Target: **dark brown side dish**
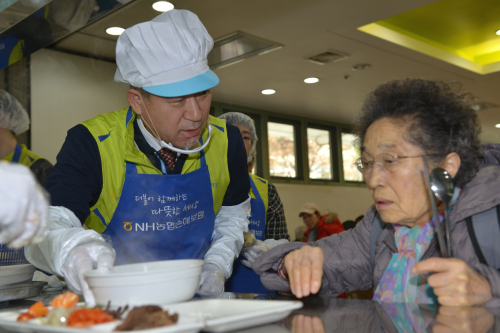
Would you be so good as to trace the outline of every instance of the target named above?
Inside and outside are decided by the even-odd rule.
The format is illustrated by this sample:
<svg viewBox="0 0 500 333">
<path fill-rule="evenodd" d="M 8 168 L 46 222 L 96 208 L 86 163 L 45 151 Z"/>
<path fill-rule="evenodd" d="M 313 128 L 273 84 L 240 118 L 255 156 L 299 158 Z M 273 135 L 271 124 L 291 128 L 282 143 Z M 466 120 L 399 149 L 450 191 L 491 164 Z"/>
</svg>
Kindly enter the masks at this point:
<svg viewBox="0 0 500 333">
<path fill-rule="evenodd" d="M 178 314 L 169 315 L 168 311 L 163 311 L 159 306 L 148 305 L 150 306 L 135 307 L 129 312 L 123 323 L 115 328 L 115 331 L 133 331 L 140 330 L 157 327 L 172 325 L 178 322 Z"/>
</svg>

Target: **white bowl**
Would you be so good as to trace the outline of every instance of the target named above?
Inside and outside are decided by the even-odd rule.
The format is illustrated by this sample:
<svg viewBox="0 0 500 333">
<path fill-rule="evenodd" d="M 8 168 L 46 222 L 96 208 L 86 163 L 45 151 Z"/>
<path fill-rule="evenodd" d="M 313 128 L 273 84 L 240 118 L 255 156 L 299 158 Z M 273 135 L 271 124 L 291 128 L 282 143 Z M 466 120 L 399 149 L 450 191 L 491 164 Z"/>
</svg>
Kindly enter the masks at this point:
<svg viewBox="0 0 500 333">
<path fill-rule="evenodd" d="M 28 264 L 24 264 L 22 265 L 18 265 L 0 266 L 0 285 L 3 285 L 21 282 L 28 280 L 31 280 L 36 269 L 34 265 Z"/>
<path fill-rule="evenodd" d="M 121 306 L 158 305 L 175 303 L 189 300 L 193 297 L 197 290 L 204 262 L 203 260 L 189 259 L 185 260 L 171 260 L 116 266 L 112 268 L 110 272 L 105 273 L 95 270 L 85 273 L 85 278 L 94 295 L 97 304 L 105 306 L 110 300 L 112 307 Z"/>
</svg>

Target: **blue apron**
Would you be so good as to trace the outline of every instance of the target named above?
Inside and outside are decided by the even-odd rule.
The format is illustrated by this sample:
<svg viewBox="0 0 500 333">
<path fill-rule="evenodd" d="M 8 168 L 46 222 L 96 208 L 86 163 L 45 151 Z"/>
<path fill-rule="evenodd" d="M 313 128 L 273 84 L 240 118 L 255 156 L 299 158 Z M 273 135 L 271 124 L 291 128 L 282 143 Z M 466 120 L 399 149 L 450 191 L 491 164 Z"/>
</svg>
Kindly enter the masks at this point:
<svg viewBox="0 0 500 333">
<path fill-rule="evenodd" d="M 126 162 L 126 175 L 119 203 L 112 218 L 103 235 L 109 237 L 116 252 L 116 258 L 115 265 L 175 259 L 202 259 L 210 247 L 214 226 L 215 217 L 209 170 L 205 158 L 204 151 L 200 151 L 201 168 L 187 174 L 173 174 L 163 175 L 139 174 L 134 163 Z"/>
<path fill-rule="evenodd" d="M 17 163 L 19 162 L 22 151 L 22 147 L 18 144 L 16 144 L 16 146 L 12 159 L 11 163 Z"/>
<path fill-rule="evenodd" d="M 260 276 L 250 269 L 241 264 L 240 260 L 245 259 L 243 255 L 241 255 L 234 261 L 233 272 L 231 276 L 225 284 L 225 291 L 231 292 L 244 293 L 276 294 L 275 292 L 269 290 L 264 287 L 260 279 Z M 266 215 L 264 203 L 251 177 L 249 175 L 250 182 L 255 198 L 251 198 L 251 213 L 249 229 L 257 240 L 264 241 Z"/>
</svg>

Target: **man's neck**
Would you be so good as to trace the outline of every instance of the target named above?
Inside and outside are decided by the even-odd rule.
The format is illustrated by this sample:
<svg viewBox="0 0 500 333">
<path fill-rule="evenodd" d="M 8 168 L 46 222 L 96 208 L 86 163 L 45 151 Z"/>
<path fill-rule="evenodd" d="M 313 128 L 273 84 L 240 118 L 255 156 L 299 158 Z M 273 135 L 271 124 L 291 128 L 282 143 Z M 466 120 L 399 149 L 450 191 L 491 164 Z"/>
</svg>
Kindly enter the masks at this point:
<svg viewBox="0 0 500 333">
<path fill-rule="evenodd" d="M 148 143 L 153 149 L 157 151 L 157 150 L 161 149 L 160 143 L 159 142 L 157 138 L 155 138 L 148 128 L 147 124 L 139 117 L 137 121 L 138 121 L 139 127 L 144 137 Z"/>
<path fill-rule="evenodd" d="M 0 159 L 3 159 L 15 150 L 17 143 L 15 136 L 14 136 L 10 130 L 4 129 L 0 129 Z"/>
</svg>

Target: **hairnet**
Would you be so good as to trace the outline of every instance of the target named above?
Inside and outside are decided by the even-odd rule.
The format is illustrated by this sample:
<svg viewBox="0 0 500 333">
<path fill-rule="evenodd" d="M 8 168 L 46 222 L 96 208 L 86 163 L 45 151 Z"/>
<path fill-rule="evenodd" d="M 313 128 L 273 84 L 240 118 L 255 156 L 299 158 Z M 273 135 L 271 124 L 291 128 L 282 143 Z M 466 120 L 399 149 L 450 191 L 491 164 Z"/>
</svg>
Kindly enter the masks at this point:
<svg viewBox="0 0 500 333">
<path fill-rule="evenodd" d="M 238 112 L 229 112 L 222 115 L 218 117 L 221 119 L 225 119 L 228 124 L 233 125 L 242 125 L 248 128 L 250 132 L 252 141 L 250 152 L 250 156 L 253 156 L 253 154 L 256 150 L 256 144 L 258 140 L 255 127 L 254 121 L 248 116 L 242 113 Z"/>
<path fill-rule="evenodd" d="M 0 90 L 0 128 L 8 129 L 12 131 L 17 135 L 24 132 L 28 130 L 30 122 L 28 114 L 20 103 L 14 97 L 4 90 Z"/>
</svg>

